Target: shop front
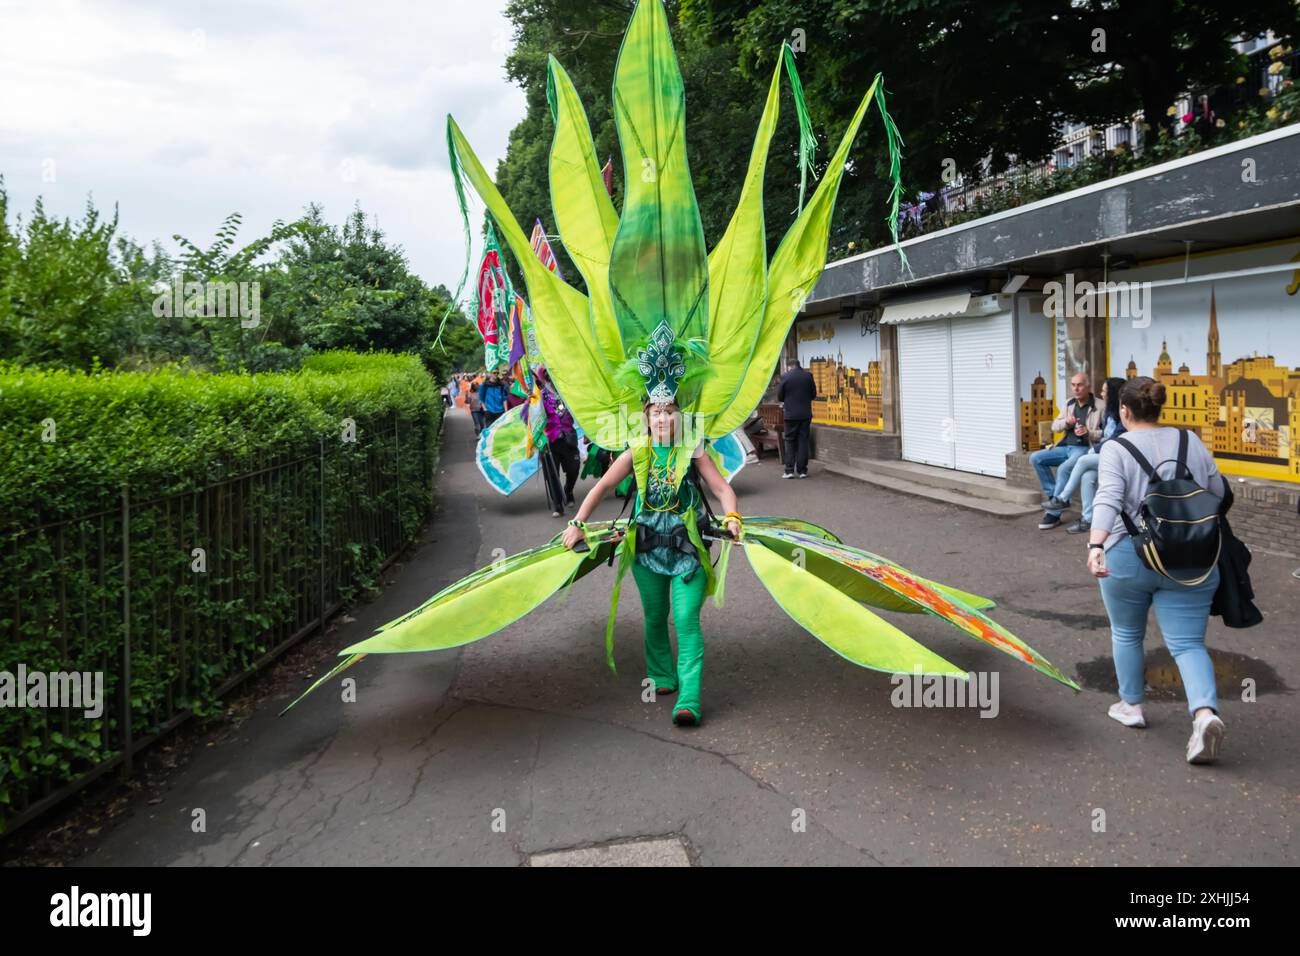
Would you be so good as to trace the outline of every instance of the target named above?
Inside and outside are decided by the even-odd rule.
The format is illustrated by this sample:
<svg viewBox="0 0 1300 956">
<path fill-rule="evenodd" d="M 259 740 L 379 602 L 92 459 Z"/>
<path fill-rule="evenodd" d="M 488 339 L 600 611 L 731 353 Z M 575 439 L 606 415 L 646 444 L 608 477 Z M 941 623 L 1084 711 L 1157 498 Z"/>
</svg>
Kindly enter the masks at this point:
<svg viewBox="0 0 1300 956">
<path fill-rule="evenodd" d="M 1034 304 L 1031 296 L 985 295 L 958 292 L 924 298 L 886 302 L 880 324 L 896 328 L 901 447 L 903 459 L 922 464 L 997 477 L 1006 476 L 1006 455 L 1022 447 L 1022 416 L 1019 375 L 1018 329 L 1025 325 L 1025 339 L 1042 353 L 1035 372 L 1051 367 L 1050 334 L 1043 336 L 1048 321 L 1030 314 Z"/>
</svg>

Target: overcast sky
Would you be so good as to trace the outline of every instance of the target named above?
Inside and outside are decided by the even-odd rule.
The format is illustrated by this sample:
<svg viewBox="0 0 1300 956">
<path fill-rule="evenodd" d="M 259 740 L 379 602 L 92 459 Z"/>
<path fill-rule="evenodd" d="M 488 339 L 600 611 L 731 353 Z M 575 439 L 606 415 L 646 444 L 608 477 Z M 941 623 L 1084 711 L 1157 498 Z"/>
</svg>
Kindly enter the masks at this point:
<svg viewBox="0 0 1300 956">
<path fill-rule="evenodd" d="M 448 168 L 444 117 L 451 111 L 490 172 L 504 152 L 509 131 L 525 114 L 524 96 L 503 74 L 513 32 L 502 13 L 506 0 L 219 0 L 0 0 L 0 167 L 10 199 L 10 222 L 43 195 L 48 212 L 79 217 L 88 196 L 107 214 L 118 204 L 121 230 L 144 245 L 157 238 L 174 250 L 173 232 L 207 245 L 224 216 L 237 210 L 244 216 L 243 242 L 262 236 L 276 219 L 292 220 L 312 201 L 324 204 L 327 221 L 339 224 L 357 202 L 408 255 L 415 271 L 427 281 L 454 288 L 463 266 L 463 232 Z"/>
</svg>

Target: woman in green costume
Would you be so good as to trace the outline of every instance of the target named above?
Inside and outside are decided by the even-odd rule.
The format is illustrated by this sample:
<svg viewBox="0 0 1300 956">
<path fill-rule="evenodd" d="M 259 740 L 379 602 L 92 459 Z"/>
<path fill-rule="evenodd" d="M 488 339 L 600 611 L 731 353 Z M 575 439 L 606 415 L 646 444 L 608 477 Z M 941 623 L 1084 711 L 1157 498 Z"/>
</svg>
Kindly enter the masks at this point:
<svg viewBox="0 0 1300 956">
<path fill-rule="evenodd" d="M 712 591 L 709 552 L 700 546 L 698 529 L 705 524 L 705 502 L 695 481 L 679 481 L 672 469 L 674 441 L 681 416 L 675 402 L 651 402 L 645 406 L 651 443 L 647 490 L 643 497 L 638 490 L 633 509 L 635 558 L 631 570 L 640 595 L 644 614 L 644 646 L 647 674 L 659 695 L 679 693 L 672 720 L 679 725 L 696 725 L 701 721 L 700 686 L 704 647 L 699 617 L 704 598 Z M 586 521 L 606 495 L 633 472 L 633 452 L 629 449 L 619 456 L 588 495 L 562 538 L 570 550 L 585 540 Z M 726 511 L 726 526 L 733 538 L 740 539 L 741 524 L 736 496 L 700 443 L 693 452 L 691 462 L 698 475 Z M 677 636 L 678 648 L 675 662 L 666 627 L 670 608 Z"/>
<path fill-rule="evenodd" d="M 622 210 L 615 209 L 601 172 L 587 117 L 571 80 L 555 58 L 548 59 L 548 98 L 554 129 L 549 165 L 552 208 L 566 249 L 584 280 L 585 293 L 547 269 L 455 121 L 448 119 L 449 158 L 468 242 L 467 188 L 482 200 L 526 280 L 539 349 L 564 404 L 591 442 L 621 453 L 579 510 L 578 524 L 554 539 L 481 567 L 343 652 L 347 659 L 313 686 L 317 687 L 371 653 L 405 653 L 457 647 L 499 632 L 607 563 L 617 564 L 605 634 L 606 661 L 614 668 L 613 626 L 623 573 L 632 569 L 646 611 L 646 666 L 659 691 L 678 693 L 675 721 L 698 723 L 702 647 L 697 616 L 705 594 L 721 606 L 729 555 L 737 550 L 779 606 L 800 626 L 847 660 L 887 673 L 967 678 L 968 672 L 915 641 L 875 611 L 936 615 L 970 636 L 1077 690 L 1066 675 L 986 613 L 993 601 L 928 579 L 797 517 L 747 516 L 742 528 L 734 497 L 702 443 L 724 437 L 747 421 L 767 387 L 792 323 L 824 267 L 835 200 L 859 126 L 874 103 L 884 124 L 893 186 L 888 221 L 896 227 L 900 182 L 898 133 L 885 109 L 882 77 L 872 81 L 810 196 L 806 191 L 816 145 L 789 43 L 779 49 L 733 217 L 712 251 L 708 252 L 686 155 L 684 93 L 662 0 L 637 0 L 615 67 L 612 102 L 623 159 Z M 772 256 L 768 258 L 763 202 L 764 167 L 778 119 L 782 70 L 787 72 L 800 132 L 800 209 Z M 603 495 L 632 474 L 640 491 L 634 521 L 585 522 Z M 724 528 L 700 522 L 705 501 L 690 472 L 695 471 L 727 510 Z M 679 653 L 674 663 L 666 631 L 670 605 L 677 628 Z M 722 540 L 716 569 L 709 558 L 705 537 Z"/>
</svg>

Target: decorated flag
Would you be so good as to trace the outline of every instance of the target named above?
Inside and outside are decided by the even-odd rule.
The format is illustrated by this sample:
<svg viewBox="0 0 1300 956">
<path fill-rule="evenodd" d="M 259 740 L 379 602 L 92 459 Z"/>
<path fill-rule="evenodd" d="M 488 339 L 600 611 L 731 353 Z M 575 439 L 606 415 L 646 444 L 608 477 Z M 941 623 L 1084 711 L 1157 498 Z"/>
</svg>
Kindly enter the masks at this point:
<svg viewBox="0 0 1300 956">
<path fill-rule="evenodd" d="M 521 395 L 527 395 L 531 390 L 531 376 L 527 362 L 523 360 L 527 354 L 522 323 L 522 317 L 526 307 L 523 298 L 515 294 L 510 314 L 509 337 L 509 350 L 506 360 L 522 390 Z"/>
<path fill-rule="evenodd" d="M 501 263 L 500 249 L 490 219 L 486 227 L 487 236 L 484 255 L 478 272 L 476 321 L 485 346 L 485 367 L 490 370 L 495 369 L 504 357 L 503 350 L 506 345 L 502 340 L 501 333 L 508 300 L 509 284 Z"/>
<path fill-rule="evenodd" d="M 544 230 L 541 220 L 537 219 L 531 234 L 530 241 L 532 249 L 542 263 L 559 277 L 563 278 L 557 261 Z"/>
</svg>

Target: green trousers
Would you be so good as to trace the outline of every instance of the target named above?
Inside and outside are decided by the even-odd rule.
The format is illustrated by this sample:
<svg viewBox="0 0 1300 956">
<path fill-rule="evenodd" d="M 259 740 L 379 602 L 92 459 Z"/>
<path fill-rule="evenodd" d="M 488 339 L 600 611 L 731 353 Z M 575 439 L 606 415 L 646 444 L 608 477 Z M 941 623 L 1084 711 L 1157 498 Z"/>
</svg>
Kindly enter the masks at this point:
<svg viewBox="0 0 1300 956">
<path fill-rule="evenodd" d="M 678 695 L 673 711 L 687 707 L 697 719 L 701 720 L 700 687 L 704 648 L 700 619 L 707 581 L 703 570 L 697 569 L 688 583 L 683 576 L 673 577 L 656 573 L 633 561 L 632 571 L 642 602 L 644 617 L 644 644 L 647 674 L 657 688 L 677 689 Z M 669 639 L 667 623 L 670 607 L 677 636 L 678 652 L 675 665 Z"/>
</svg>

